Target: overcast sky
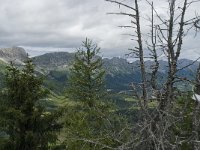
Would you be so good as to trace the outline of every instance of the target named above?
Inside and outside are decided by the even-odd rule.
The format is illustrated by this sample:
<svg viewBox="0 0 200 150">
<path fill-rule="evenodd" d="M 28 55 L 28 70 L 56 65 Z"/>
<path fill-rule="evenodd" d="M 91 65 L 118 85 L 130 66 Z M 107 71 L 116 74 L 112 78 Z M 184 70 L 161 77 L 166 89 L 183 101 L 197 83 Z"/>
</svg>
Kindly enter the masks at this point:
<svg viewBox="0 0 200 150">
<path fill-rule="evenodd" d="M 130 19 L 127 17 L 123 17 L 112 15 L 106 15 L 107 12 L 117 12 L 124 11 L 122 8 L 120 11 L 119 6 L 106 2 L 103 0 L 0 0 L 1 3 L 0 8 L 0 47 L 4 47 L 21 46 L 28 50 L 32 55 L 36 55 L 51 51 L 67 51 L 71 52 L 80 46 L 82 41 L 87 37 L 91 39 L 101 47 L 102 54 L 104 57 L 123 56 L 128 53 L 127 49 L 135 46 L 130 37 L 122 34 L 128 33 L 130 31 L 118 28 L 117 26 L 130 24 Z M 191 58 L 193 59 L 200 56 L 200 36 L 197 36 L 194 40 L 194 34 L 190 33 L 188 37 L 183 41 L 185 42 L 182 57 Z M 166 0 L 153 0 L 156 6 L 157 11 L 161 16 L 165 16 L 167 5 Z M 149 8 L 145 0 L 142 0 L 139 4 L 141 8 L 141 13 L 145 18 L 149 13 Z M 198 11 L 200 4 L 194 4 L 188 12 L 188 17 L 194 16 Z M 148 24 L 144 19 L 142 22 L 142 30 L 145 35 L 149 30 Z M 120 0 L 128 3 L 132 0 Z"/>
</svg>

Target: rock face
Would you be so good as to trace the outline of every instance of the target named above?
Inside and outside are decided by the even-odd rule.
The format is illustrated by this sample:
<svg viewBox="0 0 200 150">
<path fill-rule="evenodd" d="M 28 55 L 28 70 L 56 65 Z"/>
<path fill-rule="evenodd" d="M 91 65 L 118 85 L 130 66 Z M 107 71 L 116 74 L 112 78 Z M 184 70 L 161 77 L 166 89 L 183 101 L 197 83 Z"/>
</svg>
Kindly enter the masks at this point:
<svg viewBox="0 0 200 150">
<path fill-rule="evenodd" d="M 36 66 L 44 69 L 47 70 L 61 69 L 65 68 L 65 69 L 69 67 L 72 63 L 74 59 L 74 53 L 62 52 L 54 52 L 52 53 L 47 53 L 43 55 L 39 56 L 33 57 L 33 61 Z"/>
<path fill-rule="evenodd" d="M 13 62 L 17 64 L 22 64 L 28 57 L 26 52 L 23 48 L 19 47 L 14 47 L 10 48 L 1 48 L 0 51 L 0 59 L 5 62 L 8 63 L 12 61 Z"/>
</svg>

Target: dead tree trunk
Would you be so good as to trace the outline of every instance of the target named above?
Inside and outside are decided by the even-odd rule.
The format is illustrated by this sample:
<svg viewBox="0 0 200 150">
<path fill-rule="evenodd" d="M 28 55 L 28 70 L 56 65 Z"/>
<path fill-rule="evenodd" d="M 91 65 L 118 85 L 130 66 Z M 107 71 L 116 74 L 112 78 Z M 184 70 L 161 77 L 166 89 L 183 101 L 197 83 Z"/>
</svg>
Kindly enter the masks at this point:
<svg viewBox="0 0 200 150">
<path fill-rule="evenodd" d="M 140 138 L 136 137 L 137 140 L 133 140 L 136 148 L 143 149 L 153 149 L 160 150 L 171 149 L 175 149 L 180 146 L 179 140 L 170 128 L 175 124 L 177 118 L 173 116 L 172 112 L 172 107 L 176 97 L 175 84 L 180 79 L 177 77 L 177 73 L 180 69 L 176 66 L 178 66 L 178 61 L 182 50 L 183 40 L 185 33 L 185 27 L 195 20 L 190 18 L 189 21 L 185 21 L 186 11 L 191 4 L 197 0 L 183 0 L 177 4 L 177 0 L 168 0 L 169 8 L 169 15 L 167 19 L 161 17 L 155 9 L 153 3 L 151 3 L 146 0 L 151 6 L 152 11 L 151 20 L 151 44 L 144 45 L 151 51 L 155 66 L 154 65 L 152 72 L 150 82 L 148 82 L 145 63 L 144 48 L 143 38 L 142 34 L 140 20 L 141 22 L 140 9 L 138 4 L 138 0 L 134 0 L 134 7 L 118 1 L 116 0 L 104 0 L 106 1 L 117 4 L 126 8 L 133 11 L 133 13 L 108 13 L 110 14 L 123 15 L 131 17 L 131 21 L 132 25 L 124 26 L 119 26 L 121 27 L 135 29 L 136 36 L 134 35 L 135 40 L 138 46 L 132 49 L 132 53 L 135 54 L 136 58 L 140 58 L 139 59 L 142 83 L 141 84 L 142 89 L 141 108 L 144 114 L 144 118 L 141 120 L 140 129 L 141 129 L 138 133 Z M 156 49 L 161 49 L 167 58 L 168 68 L 167 79 L 156 98 L 158 104 L 154 115 L 149 111 L 148 102 L 148 88 L 150 87 L 148 83 L 151 83 L 152 90 L 158 90 L 157 81 L 157 74 L 159 67 L 158 55 Z M 155 13 L 158 23 L 154 23 L 154 13 Z M 198 22 L 196 22 L 197 27 Z"/>
<path fill-rule="evenodd" d="M 135 29 L 134 32 L 136 32 L 136 36 L 134 36 L 138 39 L 136 39 L 138 46 L 135 47 L 135 49 L 131 49 L 133 54 L 135 54 L 137 58 L 139 58 L 140 63 L 140 67 L 142 83 L 141 82 L 142 88 L 142 98 L 143 102 L 141 102 L 141 105 L 143 110 L 147 109 L 148 94 L 147 93 L 147 83 L 146 72 L 144 58 L 144 53 L 142 39 L 141 29 L 140 20 L 140 15 L 138 3 L 138 0 L 134 0 L 134 7 L 132 7 L 121 2 L 113 0 L 104 0 L 106 1 L 117 4 L 120 6 L 124 6 L 124 7 L 133 11 L 133 13 L 132 14 L 126 13 L 120 12 L 122 13 L 109 13 L 107 14 L 112 14 L 121 15 L 130 16 L 132 19 L 132 21 L 131 21 L 134 26 L 120 26 L 126 28 L 131 28 Z"/>
<path fill-rule="evenodd" d="M 144 52 L 143 48 L 142 39 L 140 25 L 140 17 L 138 4 L 138 0 L 135 0 L 135 13 L 136 13 L 135 17 L 136 31 L 137 35 L 138 49 L 140 64 L 141 71 L 142 83 L 143 99 L 143 105 L 144 109 L 147 109 L 147 103 L 148 99 L 147 90 L 147 83 L 146 74 L 145 67 L 144 56 L 143 52 Z"/>
</svg>

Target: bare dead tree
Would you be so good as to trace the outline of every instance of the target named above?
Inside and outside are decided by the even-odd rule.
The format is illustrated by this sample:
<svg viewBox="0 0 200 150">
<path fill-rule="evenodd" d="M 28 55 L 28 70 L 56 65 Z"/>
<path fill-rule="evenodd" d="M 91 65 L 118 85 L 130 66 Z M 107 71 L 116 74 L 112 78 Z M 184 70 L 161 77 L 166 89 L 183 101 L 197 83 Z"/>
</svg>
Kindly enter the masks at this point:
<svg viewBox="0 0 200 150">
<path fill-rule="evenodd" d="M 114 0 L 106 0 L 104 1 L 110 2 L 116 4 L 120 6 L 122 6 L 132 11 L 132 13 L 127 13 L 123 12 L 117 13 L 109 13 L 107 14 L 123 15 L 131 17 L 131 21 L 132 25 L 130 26 L 121 26 L 119 27 L 128 28 L 132 28 L 136 34 L 136 36 L 134 35 L 138 44 L 139 45 L 132 49 L 130 49 L 140 61 L 140 66 L 142 82 L 142 98 L 143 102 L 141 102 L 141 105 L 145 110 L 147 107 L 148 96 L 147 91 L 147 83 L 146 72 L 144 58 L 144 52 L 142 38 L 141 28 L 140 21 L 140 15 L 138 3 L 138 0 L 134 0 L 134 6 L 132 7 L 122 2 L 121 2 Z"/>
<path fill-rule="evenodd" d="M 170 112 L 174 109 L 175 100 L 177 96 L 177 92 L 175 88 L 175 83 L 183 81 L 192 82 L 186 78 L 178 77 L 177 73 L 181 70 L 186 68 L 193 64 L 193 63 L 186 66 L 182 68 L 178 68 L 178 61 L 182 52 L 183 42 L 184 38 L 191 28 L 195 27 L 199 29 L 199 21 L 196 17 L 186 20 L 186 12 L 191 5 L 192 4 L 198 2 L 198 0 L 184 0 L 178 3 L 176 2 L 179 0 L 168 0 L 168 7 L 169 15 L 167 19 L 161 17 L 155 8 L 153 3 L 147 1 L 151 8 L 151 31 L 150 33 L 151 41 L 145 43 L 147 48 L 151 53 L 150 57 L 153 58 L 154 64 L 152 68 L 152 72 L 150 82 L 150 84 L 153 90 L 158 90 L 157 83 L 157 75 L 159 67 L 158 55 L 157 50 L 160 49 L 164 53 L 167 58 L 168 66 L 168 70 L 167 79 L 163 86 L 155 98 L 158 104 L 153 113 L 149 111 L 148 103 L 149 103 L 148 89 L 149 89 L 147 76 L 145 62 L 144 49 L 144 45 L 143 41 L 145 41 L 142 36 L 140 20 L 141 19 L 140 12 L 140 8 L 138 4 L 138 0 L 134 0 L 133 6 L 120 1 L 114 0 L 104 0 L 124 7 L 133 13 L 127 13 L 123 12 L 117 13 L 107 13 L 112 14 L 127 16 L 131 18 L 131 25 L 119 26 L 125 28 L 131 28 L 135 34 L 130 34 L 138 44 L 134 49 L 130 49 L 137 59 L 138 57 L 140 62 L 140 67 L 142 82 L 141 84 L 142 88 L 142 98 L 140 99 L 142 103 L 141 108 L 143 111 L 145 118 L 138 125 L 140 129 L 139 132 L 141 138 L 132 139 L 132 143 L 135 149 L 154 149 L 158 150 L 173 149 L 179 149 L 181 144 L 185 141 L 178 136 L 172 132 L 171 128 L 176 125 L 177 122 L 183 120 L 183 116 L 177 116 Z M 155 17 L 159 21 L 155 24 Z M 186 142 L 191 142 L 191 140 L 187 138 Z M 200 109 L 195 109 L 199 111 L 194 113 L 198 114 Z M 195 141 L 199 141 L 198 137 Z M 200 148 L 198 145 L 197 148 Z"/>
<path fill-rule="evenodd" d="M 184 33 L 184 19 L 187 6 L 188 5 L 187 0 L 184 1 L 184 4 L 182 8 L 181 16 L 179 24 L 179 29 L 177 35 L 177 37 L 173 40 L 174 27 L 175 21 L 174 23 L 175 15 L 174 17 L 176 2 L 176 0 L 171 0 L 170 4 L 169 2 L 170 11 L 170 15 L 169 22 L 167 26 L 167 31 L 168 33 L 166 39 L 167 37 L 167 47 L 168 61 L 169 69 L 167 81 L 166 86 L 166 97 L 165 101 L 162 102 L 161 107 L 166 107 L 166 105 L 171 103 L 172 100 L 173 102 L 174 96 L 174 85 L 175 76 L 177 72 L 177 62 L 180 55 L 180 53 L 182 49 L 182 44 Z M 177 48 L 175 47 L 176 45 L 177 47 Z"/>
<path fill-rule="evenodd" d="M 150 50 L 151 54 L 152 57 L 154 61 L 154 65 L 152 67 L 151 82 L 151 83 L 153 90 L 158 90 L 157 83 L 157 75 L 159 67 L 158 55 L 156 47 L 157 39 L 156 33 L 157 31 L 157 26 L 154 25 L 154 6 L 153 2 L 148 4 L 152 5 L 151 6 L 152 13 L 151 18 L 151 46 L 147 48 Z"/>
</svg>

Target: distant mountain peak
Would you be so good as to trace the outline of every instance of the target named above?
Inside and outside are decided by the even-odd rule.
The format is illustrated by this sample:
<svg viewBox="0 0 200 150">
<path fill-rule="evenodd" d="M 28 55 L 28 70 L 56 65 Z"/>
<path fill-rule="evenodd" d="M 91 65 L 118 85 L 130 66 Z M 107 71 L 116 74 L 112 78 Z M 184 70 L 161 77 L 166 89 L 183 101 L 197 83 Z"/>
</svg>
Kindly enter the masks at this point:
<svg viewBox="0 0 200 150">
<path fill-rule="evenodd" d="M 23 48 L 19 47 L 14 47 L 10 48 L 0 48 L 0 59 L 5 62 L 8 63 L 12 61 L 13 62 L 17 64 L 22 64 L 28 57 L 27 53 L 26 52 Z"/>
<path fill-rule="evenodd" d="M 56 69 L 61 68 L 63 68 L 70 65 L 74 59 L 74 53 L 62 52 L 54 52 L 52 53 L 47 53 L 39 56 L 33 57 L 33 61 L 36 66 L 47 69 L 48 70 Z"/>
</svg>

